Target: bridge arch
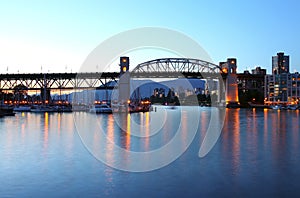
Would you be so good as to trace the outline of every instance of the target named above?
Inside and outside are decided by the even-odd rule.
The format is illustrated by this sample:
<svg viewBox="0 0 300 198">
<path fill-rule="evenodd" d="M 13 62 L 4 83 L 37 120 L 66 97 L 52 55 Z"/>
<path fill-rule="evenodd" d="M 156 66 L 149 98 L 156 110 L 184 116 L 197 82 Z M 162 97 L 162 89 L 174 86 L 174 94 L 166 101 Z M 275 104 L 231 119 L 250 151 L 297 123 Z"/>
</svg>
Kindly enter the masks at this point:
<svg viewBox="0 0 300 198">
<path fill-rule="evenodd" d="M 184 76 L 188 78 L 202 78 L 208 80 L 207 82 L 211 80 L 216 79 L 219 81 L 219 85 L 217 87 L 218 103 L 222 103 L 226 101 L 227 106 L 238 106 L 237 74 L 236 76 L 236 59 L 229 59 L 220 66 L 209 62 L 197 59 L 187 58 L 160 58 L 162 59 L 157 59 L 138 64 L 131 72 L 131 77 L 154 77 L 154 78 L 158 76 L 162 77 L 177 78 Z M 231 72 L 227 73 L 229 68 Z M 224 92 L 225 97 L 222 96 Z"/>
<path fill-rule="evenodd" d="M 197 59 L 185 58 L 160 58 L 162 59 L 157 59 L 138 64 L 132 71 L 132 73 L 159 72 L 171 72 L 190 73 L 203 73 L 218 74 L 223 73 L 221 67 L 212 63 L 205 61 Z"/>
</svg>

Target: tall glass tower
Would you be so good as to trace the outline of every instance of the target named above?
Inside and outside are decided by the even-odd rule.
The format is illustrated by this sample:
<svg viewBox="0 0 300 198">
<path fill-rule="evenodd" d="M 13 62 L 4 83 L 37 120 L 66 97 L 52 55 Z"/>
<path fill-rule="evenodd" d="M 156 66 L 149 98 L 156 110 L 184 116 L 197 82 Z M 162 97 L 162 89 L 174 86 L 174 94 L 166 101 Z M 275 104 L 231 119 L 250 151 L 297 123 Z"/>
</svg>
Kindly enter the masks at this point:
<svg viewBox="0 0 300 198">
<path fill-rule="evenodd" d="M 282 52 L 278 53 L 277 52 L 277 56 L 272 56 L 272 74 L 279 75 L 277 74 L 289 73 L 289 56 L 284 55 L 284 53 Z"/>
</svg>

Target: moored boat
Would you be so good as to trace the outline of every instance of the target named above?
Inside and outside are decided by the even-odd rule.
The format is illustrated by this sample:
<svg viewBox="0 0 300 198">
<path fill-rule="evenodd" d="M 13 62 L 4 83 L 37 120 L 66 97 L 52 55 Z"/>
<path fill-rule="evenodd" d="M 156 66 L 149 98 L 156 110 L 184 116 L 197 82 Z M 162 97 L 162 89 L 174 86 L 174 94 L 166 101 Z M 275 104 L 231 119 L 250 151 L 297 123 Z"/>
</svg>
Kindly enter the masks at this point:
<svg viewBox="0 0 300 198">
<path fill-rule="evenodd" d="M 288 105 L 287 108 L 287 110 L 297 110 L 297 106 L 295 105 Z"/>
<path fill-rule="evenodd" d="M 270 108 L 270 106 L 262 104 L 255 103 L 249 102 L 248 101 L 249 106 L 253 108 Z"/>
<path fill-rule="evenodd" d="M 115 103 L 117 104 L 112 104 L 111 109 L 112 107 L 112 112 L 117 113 L 125 113 L 129 112 L 128 105 L 126 104 Z"/>
<path fill-rule="evenodd" d="M 151 103 L 148 101 L 141 101 L 141 102 L 133 104 L 129 104 L 129 111 L 130 113 L 143 112 L 148 112 L 150 111 Z"/>
<path fill-rule="evenodd" d="M 48 112 L 53 112 L 57 111 L 53 108 L 48 106 L 34 106 L 31 108 L 31 112 L 41 113 Z"/>
<path fill-rule="evenodd" d="M 15 106 L 13 109 L 13 111 L 18 112 L 27 112 L 31 111 L 31 106 Z"/>
<path fill-rule="evenodd" d="M 112 109 L 109 105 L 105 104 L 101 104 L 99 105 L 95 105 L 88 111 L 91 113 L 112 113 Z"/>
<path fill-rule="evenodd" d="M 1 107 L 0 108 L 0 112 L 2 116 L 14 116 L 15 114 L 13 111 L 13 107 L 7 106 L 3 106 Z"/>
<path fill-rule="evenodd" d="M 274 105 L 269 107 L 272 107 L 270 108 L 276 110 L 280 110 L 282 107 L 279 105 Z"/>
</svg>

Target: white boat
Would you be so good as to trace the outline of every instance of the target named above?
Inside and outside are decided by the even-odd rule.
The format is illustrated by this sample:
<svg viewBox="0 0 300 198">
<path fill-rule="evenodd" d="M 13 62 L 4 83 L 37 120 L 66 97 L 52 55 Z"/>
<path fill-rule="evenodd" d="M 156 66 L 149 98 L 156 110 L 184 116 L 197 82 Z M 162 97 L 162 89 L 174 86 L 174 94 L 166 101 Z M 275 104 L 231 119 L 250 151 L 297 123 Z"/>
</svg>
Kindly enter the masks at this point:
<svg viewBox="0 0 300 198">
<path fill-rule="evenodd" d="M 112 108 L 110 107 L 106 104 L 102 104 L 98 105 L 94 105 L 89 111 L 91 113 L 112 113 Z"/>
<path fill-rule="evenodd" d="M 13 108 L 13 111 L 20 112 L 27 112 L 31 111 L 31 106 L 17 106 Z"/>
<path fill-rule="evenodd" d="M 270 107 L 273 108 L 271 109 L 277 110 L 281 109 L 281 106 L 279 105 L 275 105 Z"/>
</svg>

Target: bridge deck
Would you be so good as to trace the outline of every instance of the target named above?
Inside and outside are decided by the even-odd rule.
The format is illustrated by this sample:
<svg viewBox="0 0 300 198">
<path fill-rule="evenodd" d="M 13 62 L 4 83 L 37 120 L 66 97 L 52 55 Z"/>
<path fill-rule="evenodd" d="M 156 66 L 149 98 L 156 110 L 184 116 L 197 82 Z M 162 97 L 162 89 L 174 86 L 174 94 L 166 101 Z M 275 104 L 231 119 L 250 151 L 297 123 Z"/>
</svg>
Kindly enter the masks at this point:
<svg viewBox="0 0 300 198">
<path fill-rule="evenodd" d="M 30 90 L 39 90 L 45 87 L 46 84 L 47 89 L 57 89 L 68 90 L 76 88 L 84 89 L 93 88 L 99 88 L 110 89 L 105 85 L 112 81 L 116 81 L 120 76 L 119 72 L 105 72 L 101 73 L 93 72 L 88 73 L 44 73 L 22 74 L 0 74 L 0 90 L 13 90 L 16 86 L 21 85 L 26 86 Z M 221 75 L 219 74 L 200 72 L 163 72 L 135 72 L 130 74 L 132 78 L 197 78 L 201 79 L 206 78 L 215 79 L 219 79 Z M 222 74 L 222 78 L 226 78 L 226 75 Z"/>
</svg>

